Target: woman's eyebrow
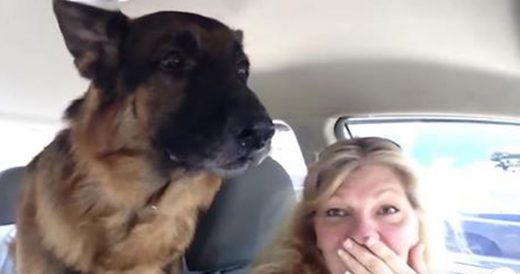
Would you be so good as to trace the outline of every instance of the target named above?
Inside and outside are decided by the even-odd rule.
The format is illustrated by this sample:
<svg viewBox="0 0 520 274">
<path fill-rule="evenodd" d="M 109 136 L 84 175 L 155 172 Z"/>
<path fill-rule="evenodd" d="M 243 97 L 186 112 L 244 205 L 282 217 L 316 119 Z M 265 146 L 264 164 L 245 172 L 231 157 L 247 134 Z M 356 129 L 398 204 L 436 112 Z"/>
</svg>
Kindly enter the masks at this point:
<svg viewBox="0 0 520 274">
<path fill-rule="evenodd" d="M 344 203 L 345 199 L 340 195 L 336 194 L 332 195 L 326 202 L 327 203 Z"/>
<path fill-rule="evenodd" d="M 377 191 L 373 193 L 372 197 L 378 197 L 382 196 L 386 194 L 401 194 L 402 192 L 397 189 L 393 187 L 387 187 L 389 188 L 384 188 Z"/>
<path fill-rule="evenodd" d="M 339 206 L 350 209 L 351 207 L 348 201 L 344 198 L 341 196 L 336 194 L 332 196 L 323 204 L 329 207 L 332 206 Z"/>
</svg>

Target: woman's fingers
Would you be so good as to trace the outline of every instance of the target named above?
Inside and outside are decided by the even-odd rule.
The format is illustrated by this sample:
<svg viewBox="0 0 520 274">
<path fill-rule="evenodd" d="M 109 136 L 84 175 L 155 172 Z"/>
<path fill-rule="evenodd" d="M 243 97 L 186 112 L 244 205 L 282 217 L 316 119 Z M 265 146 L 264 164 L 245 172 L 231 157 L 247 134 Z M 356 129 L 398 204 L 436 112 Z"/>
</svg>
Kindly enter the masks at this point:
<svg viewBox="0 0 520 274">
<path fill-rule="evenodd" d="M 425 274 L 427 273 L 423 255 L 422 245 L 415 246 L 410 252 L 409 264 L 385 244 L 381 241 L 375 238 L 369 238 L 363 243 L 358 243 L 348 238 L 343 245 L 346 255 L 340 256 L 343 260 L 348 268 L 355 274 L 362 274 L 366 273 L 375 274 L 382 274 L 386 273 L 397 274 Z"/>
<path fill-rule="evenodd" d="M 409 253 L 409 259 L 408 263 L 416 272 L 421 274 L 425 274 L 428 272 L 424 256 L 424 246 L 422 243 L 418 243 L 418 244 L 411 248 L 410 252 Z"/>
<path fill-rule="evenodd" d="M 407 264 L 405 260 L 398 255 L 391 249 L 385 244 L 381 241 L 373 237 L 369 237 L 364 243 L 367 249 L 369 249 L 373 254 L 379 258 L 393 271 L 392 273 L 404 274 L 413 273 L 410 268 Z"/>
<path fill-rule="evenodd" d="M 366 268 L 349 253 L 343 249 L 339 249 L 341 250 L 338 250 L 338 255 L 341 259 L 345 265 L 345 267 L 349 270 L 344 273 L 346 274 L 371 274 Z"/>
<path fill-rule="evenodd" d="M 346 239 L 343 246 L 345 250 L 348 257 L 343 257 L 344 261 L 349 269 L 355 274 L 367 273 L 374 274 L 393 274 L 393 273 L 386 263 L 377 256 L 367 249 L 365 246 L 361 245 L 350 239 Z"/>
</svg>

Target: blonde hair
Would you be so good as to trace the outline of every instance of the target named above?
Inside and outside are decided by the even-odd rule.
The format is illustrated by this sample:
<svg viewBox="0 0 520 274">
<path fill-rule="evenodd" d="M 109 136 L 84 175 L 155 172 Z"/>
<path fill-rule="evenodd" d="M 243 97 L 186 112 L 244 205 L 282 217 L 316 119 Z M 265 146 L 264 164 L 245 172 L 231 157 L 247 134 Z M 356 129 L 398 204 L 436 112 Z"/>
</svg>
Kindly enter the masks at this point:
<svg viewBox="0 0 520 274">
<path fill-rule="evenodd" d="M 391 168 L 401 180 L 408 200 L 419 216 L 419 238 L 422 243 L 426 244 L 425 222 L 420 204 L 417 198 L 417 180 L 410 163 L 403 154 L 399 146 L 390 140 L 376 137 L 366 137 L 339 141 L 327 147 L 320 153 L 316 162 L 309 169 L 305 180 L 302 200 L 296 206 L 286 227 L 280 234 L 277 240 L 263 252 L 253 267 L 252 274 L 329 274 L 322 255 L 317 246 L 313 222 L 313 217 L 319 205 L 328 200 L 344 181 L 350 173 L 361 166 L 368 165 L 383 165 Z"/>
</svg>

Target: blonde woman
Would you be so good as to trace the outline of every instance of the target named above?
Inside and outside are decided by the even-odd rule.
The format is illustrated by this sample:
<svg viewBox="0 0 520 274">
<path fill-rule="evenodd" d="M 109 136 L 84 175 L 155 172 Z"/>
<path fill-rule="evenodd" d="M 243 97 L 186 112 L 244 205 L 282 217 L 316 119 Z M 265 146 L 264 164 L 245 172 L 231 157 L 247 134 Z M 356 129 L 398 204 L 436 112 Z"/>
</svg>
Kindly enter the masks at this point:
<svg viewBox="0 0 520 274">
<path fill-rule="evenodd" d="M 302 200 L 297 205 L 287 228 L 281 236 L 258 260 L 252 270 L 252 274 L 384 274 L 427 274 L 427 251 L 425 247 L 424 224 L 421 207 L 416 195 L 416 177 L 402 154 L 400 147 L 387 139 L 371 137 L 340 141 L 328 147 L 320 153 L 318 161 L 311 167 L 305 181 Z"/>
</svg>

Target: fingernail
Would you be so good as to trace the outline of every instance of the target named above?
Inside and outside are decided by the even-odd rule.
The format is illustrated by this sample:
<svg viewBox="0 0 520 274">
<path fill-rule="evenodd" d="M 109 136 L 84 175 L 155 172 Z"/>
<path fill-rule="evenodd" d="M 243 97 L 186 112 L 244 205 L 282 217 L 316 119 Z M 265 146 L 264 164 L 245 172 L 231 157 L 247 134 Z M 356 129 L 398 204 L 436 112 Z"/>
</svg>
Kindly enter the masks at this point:
<svg viewBox="0 0 520 274">
<path fill-rule="evenodd" d="M 368 246 L 372 246 L 375 242 L 375 238 L 373 237 L 367 237 L 365 241 L 365 245 Z"/>
<path fill-rule="evenodd" d="M 337 251 L 338 255 L 342 257 L 344 257 L 346 254 L 344 250 L 340 249 L 338 250 Z"/>
<path fill-rule="evenodd" d="M 344 274 L 351 274 L 351 272 L 347 270 L 347 272 L 346 270 Z"/>
<path fill-rule="evenodd" d="M 344 245 L 343 243 L 345 249 L 351 249 L 353 246 L 352 240 L 349 237 L 344 243 Z"/>
</svg>

